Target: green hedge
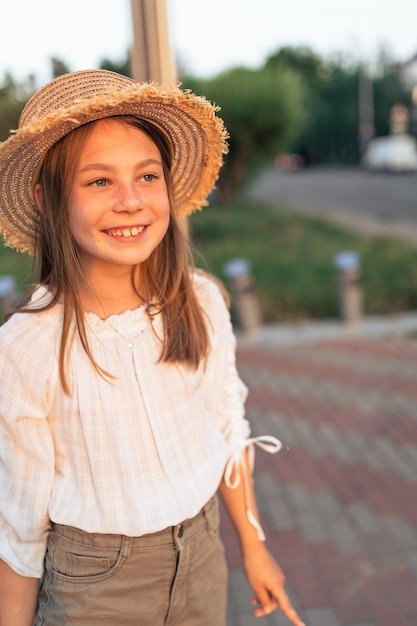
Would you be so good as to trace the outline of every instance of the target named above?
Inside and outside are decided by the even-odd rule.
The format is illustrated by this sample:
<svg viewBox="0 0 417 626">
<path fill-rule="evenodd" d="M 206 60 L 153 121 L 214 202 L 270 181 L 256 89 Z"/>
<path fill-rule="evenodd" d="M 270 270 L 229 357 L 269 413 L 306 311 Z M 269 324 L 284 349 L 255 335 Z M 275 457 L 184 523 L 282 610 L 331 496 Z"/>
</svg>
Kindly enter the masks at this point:
<svg viewBox="0 0 417 626">
<path fill-rule="evenodd" d="M 396 239 L 365 237 L 320 218 L 302 216 L 282 209 L 255 204 L 240 203 L 231 208 L 213 205 L 190 217 L 191 238 L 195 249 L 196 264 L 210 270 L 228 284 L 224 272 L 224 264 L 233 257 L 243 257 L 250 261 L 265 323 L 292 320 L 333 318 L 338 316 L 337 275 L 333 262 L 335 255 L 344 250 L 352 250 L 360 254 L 361 268 L 361 282 L 364 294 L 364 309 L 367 314 L 389 314 L 417 308 L 417 248 Z"/>
</svg>

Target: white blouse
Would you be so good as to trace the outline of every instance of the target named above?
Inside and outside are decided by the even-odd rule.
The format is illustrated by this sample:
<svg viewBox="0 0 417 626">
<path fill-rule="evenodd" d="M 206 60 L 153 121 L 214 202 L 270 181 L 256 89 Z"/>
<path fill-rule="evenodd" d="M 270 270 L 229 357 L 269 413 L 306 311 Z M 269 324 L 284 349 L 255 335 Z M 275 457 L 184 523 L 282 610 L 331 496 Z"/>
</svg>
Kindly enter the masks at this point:
<svg viewBox="0 0 417 626">
<path fill-rule="evenodd" d="M 211 344 L 210 354 L 196 372 L 177 364 L 158 363 L 161 350 L 162 326 L 159 315 L 151 322 L 143 306 L 103 320 L 91 313 L 86 314 L 88 338 L 96 362 L 115 377 L 110 382 L 96 373 L 76 334 L 71 348 L 67 371 L 72 395 L 63 394 L 58 375 L 58 358 L 63 306 L 57 305 L 51 310 L 33 314 L 15 314 L 0 330 L 0 557 L 21 575 L 41 577 L 50 520 L 92 532 L 137 536 L 160 530 L 194 516 L 216 491 L 228 462 L 237 463 L 239 454 L 246 445 L 259 442 L 250 438 L 250 427 L 243 414 L 247 390 L 238 375 L 235 364 L 235 341 L 227 308 L 217 286 L 206 277 L 195 275 L 194 280 L 196 292 L 207 317 Z M 263 447 L 279 450 L 279 441 L 266 437 Z M 42 287 L 34 294 L 38 300 L 50 296 Z"/>
</svg>

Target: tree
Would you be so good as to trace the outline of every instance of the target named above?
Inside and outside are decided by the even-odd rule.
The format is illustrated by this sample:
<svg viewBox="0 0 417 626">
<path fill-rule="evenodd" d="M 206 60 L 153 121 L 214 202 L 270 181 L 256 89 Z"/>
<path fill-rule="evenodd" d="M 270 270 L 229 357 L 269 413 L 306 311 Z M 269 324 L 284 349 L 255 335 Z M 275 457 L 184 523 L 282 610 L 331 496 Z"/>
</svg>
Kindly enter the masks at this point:
<svg viewBox="0 0 417 626">
<path fill-rule="evenodd" d="M 289 69 L 294 72 L 296 72 L 309 87 L 316 91 L 320 90 L 327 77 L 327 68 L 323 59 L 310 48 L 306 46 L 300 46 L 298 47 L 283 47 L 266 59 L 265 66 L 266 69 L 277 70 Z"/>
<path fill-rule="evenodd" d="M 0 97 L 0 141 L 5 141 L 9 136 L 11 130 L 17 129 L 19 117 L 24 104 L 23 102 L 2 97 Z"/>
<path fill-rule="evenodd" d="M 55 57 L 51 57 L 50 60 L 52 71 L 52 78 L 54 79 L 62 75 L 70 72 L 70 70 L 67 64 L 63 61 L 62 60 Z"/>
<path fill-rule="evenodd" d="M 131 69 L 130 54 L 128 54 L 125 59 L 118 61 L 113 61 L 107 58 L 103 59 L 100 64 L 100 69 L 103 69 L 119 73 L 126 76 L 131 77 Z"/>
<path fill-rule="evenodd" d="M 319 145 L 318 160 L 323 163 L 336 163 L 352 164 L 357 162 L 359 157 L 358 131 L 359 127 L 359 97 L 358 93 L 359 79 L 358 67 L 346 68 L 341 65 L 333 64 L 329 68 L 328 80 L 324 82 L 320 95 L 320 106 L 316 120 L 315 133 L 310 136 L 310 147 L 314 141 Z"/>
<path fill-rule="evenodd" d="M 326 163 L 349 164 L 358 163 L 360 156 L 359 133 L 359 86 L 364 70 L 371 80 L 374 99 L 374 119 L 376 135 L 385 135 L 389 133 L 389 119 L 391 107 L 398 102 L 409 106 L 410 96 L 401 83 L 399 68 L 387 50 L 383 49 L 379 51 L 376 67 L 373 71 L 358 62 L 353 63 L 346 57 L 324 60 L 307 47 L 290 48 L 286 47 L 276 52 L 267 59 L 264 67 L 277 71 L 287 68 L 297 74 L 304 87 L 304 100 L 303 105 L 306 112 L 304 128 L 291 149 L 302 154 L 306 163 Z"/>
<path fill-rule="evenodd" d="M 359 120 L 358 115 L 358 68 L 349 66 L 342 58 L 326 61 L 307 47 L 285 47 L 269 57 L 266 62 L 265 67 L 278 71 L 286 67 L 297 73 L 304 87 L 304 106 L 306 113 L 304 128 L 293 148 L 297 152 L 301 153 L 306 163 L 352 163 L 358 160 L 358 148 L 357 137 Z"/>
<path fill-rule="evenodd" d="M 390 130 L 390 113 L 391 109 L 394 104 L 401 103 L 410 108 L 411 102 L 411 95 L 410 91 L 406 89 L 401 79 L 400 65 L 394 61 L 388 50 L 381 48 L 378 54 L 377 65 L 373 80 L 373 87 L 375 106 L 375 124 L 376 134 L 381 136 L 389 134 Z"/>
<path fill-rule="evenodd" d="M 4 74 L 2 83 L 0 85 L 0 141 L 6 140 L 9 136 L 11 130 L 17 129 L 20 114 L 29 96 L 28 87 L 33 90 L 33 77 L 28 76 L 28 85 L 18 83 L 9 72 Z"/>
<path fill-rule="evenodd" d="M 223 202 L 229 202 L 233 193 L 249 171 L 265 161 L 271 161 L 279 152 L 287 149 L 292 143 L 297 135 L 303 119 L 301 85 L 296 76 L 290 71 L 253 70 L 245 68 L 236 68 L 205 81 L 194 78 L 184 78 L 183 87 L 205 95 L 209 99 L 221 107 L 221 114 L 230 135 L 228 152 L 218 185 Z"/>
</svg>

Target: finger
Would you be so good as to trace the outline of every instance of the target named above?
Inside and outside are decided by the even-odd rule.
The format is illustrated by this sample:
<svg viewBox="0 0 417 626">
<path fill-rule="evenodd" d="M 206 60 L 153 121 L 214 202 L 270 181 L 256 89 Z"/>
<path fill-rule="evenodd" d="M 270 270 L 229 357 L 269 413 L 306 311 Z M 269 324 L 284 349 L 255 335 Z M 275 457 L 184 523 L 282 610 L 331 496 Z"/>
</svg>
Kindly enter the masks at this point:
<svg viewBox="0 0 417 626">
<path fill-rule="evenodd" d="M 266 616 L 272 613 L 277 607 L 273 608 L 274 607 L 259 607 L 253 613 L 255 618 L 258 618 Z"/>
<path fill-rule="evenodd" d="M 306 626 L 305 624 L 293 608 L 292 606 L 290 609 L 291 610 L 283 611 L 287 618 L 296 626 Z"/>
<path fill-rule="evenodd" d="M 261 587 L 257 592 L 257 597 L 260 605 L 265 606 L 263 607 L 269 606 L 272 604 L 278 605 L 278 598 L 271 594 L 267 588 Z"/>
<path fill-rule="evenodd" d="M 288 596 L 284 590 L 280 589 L 279 591 L 275 596 L 278 605 L 281 610 L 292 623 L 296 626 L 305 626 L 304 622 L 301 619 L 294 608 Z"/>
<path fill-rule="evenodd" d="M 251 600 L 251 605 L 261 605 L 256 608 L 254 612 L 254 617 L 261 617 L 269 614 L 278 608 L 280 608 L 290 621 L 296 626 L 306 626 L 293 607 L 289 598 L 284 589 L 279 587 L 274 594 L 267 589 L 261 588 L 257 596 L 253 597 Z"/>
<path fill-rule="evenodd" d="M 256 604 L 260 605 L 255 609 L 254 613 L 255 617 L 259 617 L 270 613 L 274 611 L 280 605 L 277 599 L 269 593 L 267 589 L 262 588 L 259 589 L 256 597 L 252 599 L 252 604 Z"/>
</svg>

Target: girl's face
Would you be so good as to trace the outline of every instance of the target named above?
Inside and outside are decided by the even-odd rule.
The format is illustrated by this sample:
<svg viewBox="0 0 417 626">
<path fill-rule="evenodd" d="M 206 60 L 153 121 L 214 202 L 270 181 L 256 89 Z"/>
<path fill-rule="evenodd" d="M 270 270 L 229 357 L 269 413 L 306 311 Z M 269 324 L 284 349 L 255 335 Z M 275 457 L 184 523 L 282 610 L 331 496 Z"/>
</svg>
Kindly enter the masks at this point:
<svg viewBox="0 0 417 626">
<path fill-rule="evenodd" d="M 144 262 L 160 243 L 167 232 L 170 216 L 170 206 L 160 151 L 148 135 L 141 130 L 110 118 L 97 121 L 81 152 L 72 187 L 69 191 L 68 210 L 71 231 L 78 248 L 84 271 L 92 278 L 96 270 L 107 271 L 111 269 L 131 267 Z"/>
</svg>

